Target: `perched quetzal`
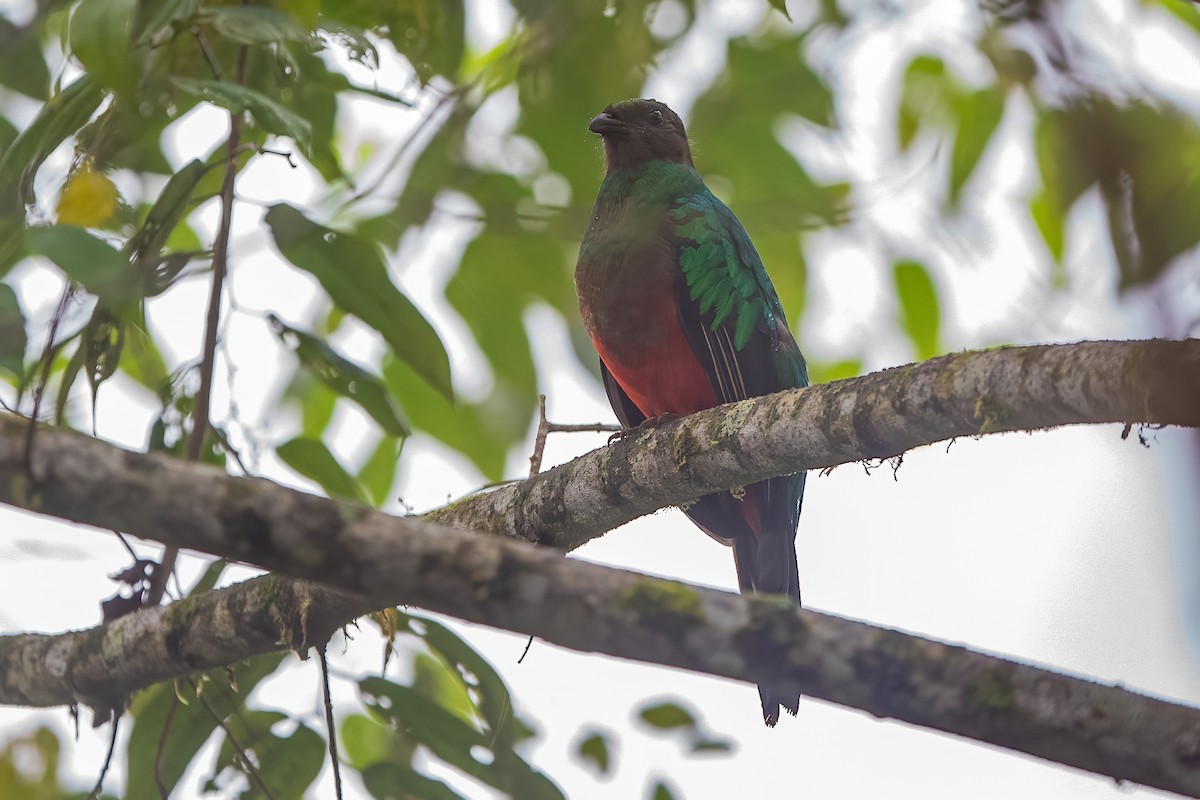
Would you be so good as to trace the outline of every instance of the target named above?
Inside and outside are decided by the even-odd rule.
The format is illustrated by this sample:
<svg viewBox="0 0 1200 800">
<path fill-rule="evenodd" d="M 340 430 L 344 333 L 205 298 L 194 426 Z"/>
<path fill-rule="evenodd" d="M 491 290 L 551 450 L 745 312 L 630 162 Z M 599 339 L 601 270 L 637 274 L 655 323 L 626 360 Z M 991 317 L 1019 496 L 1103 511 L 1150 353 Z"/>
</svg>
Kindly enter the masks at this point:
<svg viewBox="0 0 1200 800">
<path fill-rule="evenodd" d="M 591 121 L 588 129 L 603 138 L 607 169 L 580 251 L 575 277 L 583 321 L 600 358 L 603 381 L 611 405 L 625 429 L 665 416 L 684 415 L 725 403 L 808 384 L 806 363 L 786 323 L 784 311 L 754 246 L 734 213 L 710 192 L 695 169 L 683 123 L 664 103 L 638 98 L 611 105 Z M 800 474 L 751 484 L 738 496 L 728 492 L 707 495 L 686 508 L 688 517 L 711 537 L 733 549 L 741 593 L 779 594 L 800 604 L 795 538 L 806 476 Z M 758 686 L 767 726 L 777 723 L 780 705 L 797 714 L 799 694 Z"/>
</svg>

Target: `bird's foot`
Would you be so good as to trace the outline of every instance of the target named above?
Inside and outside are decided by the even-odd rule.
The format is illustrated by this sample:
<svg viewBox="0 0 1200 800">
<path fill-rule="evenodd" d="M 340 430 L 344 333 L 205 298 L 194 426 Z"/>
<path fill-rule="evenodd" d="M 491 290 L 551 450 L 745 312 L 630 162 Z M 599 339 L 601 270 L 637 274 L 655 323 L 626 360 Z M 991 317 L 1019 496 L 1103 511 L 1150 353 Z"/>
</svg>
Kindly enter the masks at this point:
<svg viewBox="0 0 1200 800">
<path fill-rule="evenodd" d="M 608 440 L 608 445 L 611 445 L 626 438 L 639 435 L 660 425 L 679 419 L 681 415 L 668 412 L 649 418 L 633 428 L 626 428 L 611 434 Z"/>
</svg>

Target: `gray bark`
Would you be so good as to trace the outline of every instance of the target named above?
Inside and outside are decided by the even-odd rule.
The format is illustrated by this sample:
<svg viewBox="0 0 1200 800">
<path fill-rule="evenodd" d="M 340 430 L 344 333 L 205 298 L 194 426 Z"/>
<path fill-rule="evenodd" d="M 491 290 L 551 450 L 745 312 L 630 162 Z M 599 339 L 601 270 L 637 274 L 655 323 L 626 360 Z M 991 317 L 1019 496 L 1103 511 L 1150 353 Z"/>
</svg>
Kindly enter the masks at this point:
<svg viewBox="0 0 1200 800">
<path fill-rule="evenodd" d="M 1200 713 L 1190 708 L 837 617 L 573 561 L 528 540 L 567 549 L 648 511 L 778 474 L 895 454 L 950 437 L 1078 423 L 1114 422 L 1200 426 L 1200 342 L 1101 343 L 964 353 L 913 366 L 718 408 L 622 441 L 517 485 L 466 499 L 422 519 L 399 518 L 163 457 L 134 454 L 67 431 L 38 431 L 29 471 L 25 470 L 25 421 L 0 415 L 0 502 L 246 562 L 342 590 L 269 576 L 140 613 L 92 630 L 54 636 L 0 636 L 0 702 L 39 705 L 79 702 L 101 709 L 120 708 L 127 694 L 145 685 L 276 649 L 322 643 L 336 627 L 371 609 L 404 602 L 471 621 L 535 635 L 567 647 L 752 681 L 791 685 L 811 696 L 1011 748 L 1120 779 L 1200 795 Z M 502 535 L 480 537 L 448 526 Z"/>
</svg>

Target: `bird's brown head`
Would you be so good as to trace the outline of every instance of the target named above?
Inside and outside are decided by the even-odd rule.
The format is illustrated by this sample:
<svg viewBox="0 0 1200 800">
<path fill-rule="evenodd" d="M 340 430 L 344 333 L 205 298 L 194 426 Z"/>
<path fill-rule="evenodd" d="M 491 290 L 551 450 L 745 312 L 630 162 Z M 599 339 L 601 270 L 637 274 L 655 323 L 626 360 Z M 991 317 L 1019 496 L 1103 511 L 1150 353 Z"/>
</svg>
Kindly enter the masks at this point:
<svg viewBox="0 0 1200 800">
<path fill-rule="evenodd" d="M 656 160 L 693 165 L 690 149 L 684 126 L 679 116 L 663 103 L 650 99 L 631 99 L 610 105 L 603 112 L 592 119 L 588 129 L 603 138 L 607 166 L 609 170 L 633 167 Z"/>
</svg>

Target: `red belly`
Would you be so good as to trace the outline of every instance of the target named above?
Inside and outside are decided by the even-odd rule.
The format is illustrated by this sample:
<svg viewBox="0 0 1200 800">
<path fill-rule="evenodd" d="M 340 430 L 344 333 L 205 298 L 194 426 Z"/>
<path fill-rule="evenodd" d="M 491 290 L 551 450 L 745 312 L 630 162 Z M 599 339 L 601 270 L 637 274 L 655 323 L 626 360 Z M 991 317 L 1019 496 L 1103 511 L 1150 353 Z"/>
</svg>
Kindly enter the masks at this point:
<svg viewBox="0 0 1200 800">
<path fill-rule="evenodd" d="M 606 341 L 590 330 L 593 343 L 602 360 L 617 382 L 647 419 L 666 413 L 684 415 L 715 406 L 718 402 L 709 377 L 698 361 L 678 325 L 669 323 L 650 331 L 642 341 L 634 345 Z M 671 309 L 670 321 L 675 322 L 674 309 Z"/>
</svg>

